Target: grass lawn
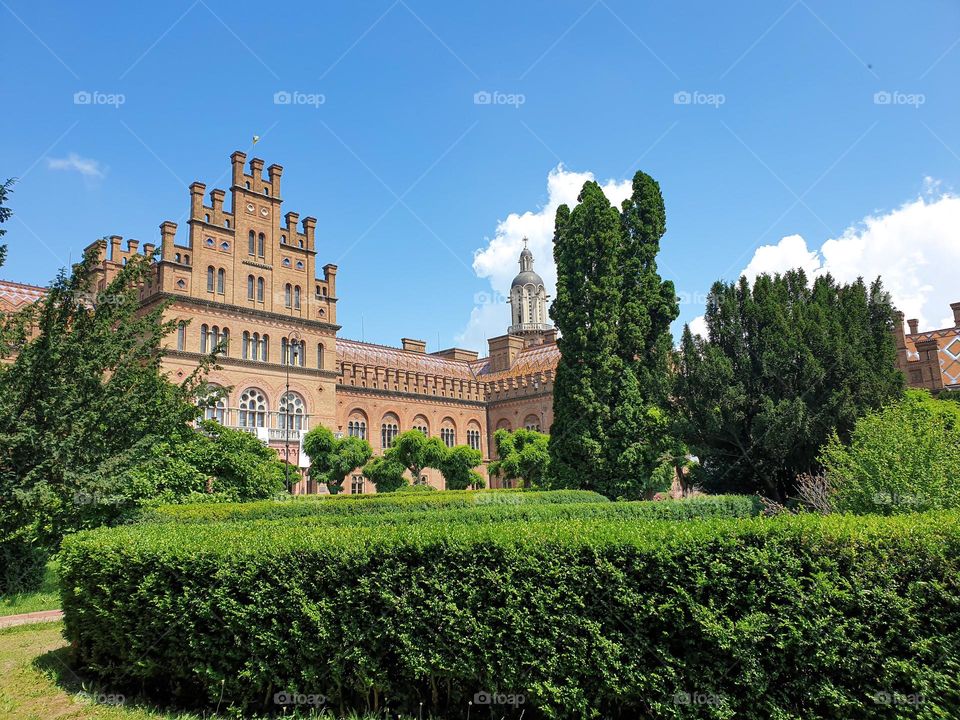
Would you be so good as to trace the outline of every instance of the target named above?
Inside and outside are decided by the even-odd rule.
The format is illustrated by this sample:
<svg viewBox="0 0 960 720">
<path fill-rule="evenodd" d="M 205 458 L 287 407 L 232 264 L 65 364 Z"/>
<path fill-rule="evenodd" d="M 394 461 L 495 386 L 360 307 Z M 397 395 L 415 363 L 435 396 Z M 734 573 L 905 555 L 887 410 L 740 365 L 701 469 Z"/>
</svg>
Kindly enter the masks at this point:
<svg viewBox="0 0 960 720">
<path fill-rule="evenodd" d="M 56 622 L 0 629 L 0 720 L 48 720 L 53 717 L 59 720 L 194 720 L 222 718 L 235 718 L 236 714 L 200 715 L 168 711 L 127 697 L 120 705 L 102 702 L 109 690 L 99 689 L 83 682 L 69 666 L 66 643 L 62 635 L 62 623 Z M 385 720 L 385 715 L 347 715 L 348 720 Z M 334 714 L 314 714 L 298 716 L 335 720 Z"/>
<path fill-rule="evenodd" d="M 0 616 L 6 616 L 45 610 L 59 609 L 60 599 L 57 584 L 57 564 L 52 561 L 47 564 L 42 585 L 38 591 L 28 593 L 0 596 Z"/>
</svg>

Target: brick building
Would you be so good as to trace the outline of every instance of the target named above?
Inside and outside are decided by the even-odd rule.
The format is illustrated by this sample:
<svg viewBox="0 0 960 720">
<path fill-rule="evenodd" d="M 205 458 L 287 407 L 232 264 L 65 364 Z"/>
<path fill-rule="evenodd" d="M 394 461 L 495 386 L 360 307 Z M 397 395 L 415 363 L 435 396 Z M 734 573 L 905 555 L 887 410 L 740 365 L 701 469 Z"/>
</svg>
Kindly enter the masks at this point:
<svg viewBox="0 0 960 720">
<path fill-rule="evenodd" d="M 229 207 L 225 203 L 227 191 L 196 182 L 190 185 L 190 214 L 184 230 L 169 220 L 160 224 L 160 246 L 114 236 L 92 244 L 100 256 L 98 289 L 102 291 L 132 254 L 156 255 L 155 274 L 140 293 L 145 307 L 169 300 L 165 316 L 178 324 L 166 347 L 163 366 L 174 382 L 184 379 L 217 346 L 225 348 L 207 379 L 225 390 L 225 400 L 205 409 L 206 416 L 257 435 L 290 461 L 301 466 L 300 440 L 308 429 L 322 423 L 337 433 L 364 437 L 379 454 L 399 433 L 416 427 L 450 445 L 465 444 L 481 450 L 486 462 L 493 451 L 492 436 L 495 429 L 525 427 L 548 430 L 552 420 L 552 383 L 558 354 L 555 331 L 547 324 L 547 296 L 542 279 L 533 271 L 534 256 L 525 247 L 511 293 L 511 323 L 506 334 L 489 340 L 489 357 L 479 358 L 476 352 L 455 348 L 428 353 L 424 341 L 404 337 L 397 348 L 341 338 L 337 321 L 336 264 L 317 265 L 316 218 L 282 210 L 282 166 L 274 164 L 264 170 L 264 160 L 233 152 Z M 0 281 L 0 310 L 15 310 L 42 297 L 43 288 Z M 375 491 L 358 471 L 344 487 L 349 492 Z M 442 479 L 436 471 L 426 470 L 427 482 L 442 488 Z M 305 480 L 296 487 L 301 492 L 323 491 Z"/>
</svg>

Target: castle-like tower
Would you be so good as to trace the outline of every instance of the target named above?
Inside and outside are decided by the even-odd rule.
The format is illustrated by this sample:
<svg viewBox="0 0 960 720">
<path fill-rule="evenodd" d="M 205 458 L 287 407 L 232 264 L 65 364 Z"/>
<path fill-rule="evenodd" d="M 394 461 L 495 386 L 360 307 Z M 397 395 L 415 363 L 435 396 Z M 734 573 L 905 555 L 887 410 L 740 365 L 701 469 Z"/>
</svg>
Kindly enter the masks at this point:
<svg viewBox="0 0 960 720">
<path fill-rule="evenodd" d="M 534 261 L 533 255 L 526 245 L 528 241 L 524 237 L 524 248 L 519 256 L 520 271 L 511 283 L 510 299 L 512 323 L 508 330 L 508 335 L 529 335 L 545 333 L 552 328 L 547 321 L 547 296 L 543 280 L 533 269 Z"/>
</svg>

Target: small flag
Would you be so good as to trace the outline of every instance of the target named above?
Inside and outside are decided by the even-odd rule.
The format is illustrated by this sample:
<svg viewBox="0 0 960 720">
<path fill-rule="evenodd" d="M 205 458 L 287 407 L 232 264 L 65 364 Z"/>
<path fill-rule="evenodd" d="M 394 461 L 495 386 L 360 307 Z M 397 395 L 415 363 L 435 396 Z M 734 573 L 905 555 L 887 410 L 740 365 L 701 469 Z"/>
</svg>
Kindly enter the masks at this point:
<svg viewBox="0 0 960 720">
<path fill-rule="evenodd" d="M 254 135 L 252 139 L 253 141 L 253 145 L 254 145 L 260 140 L 260 136 L 258 135 Z"/>
</svg>

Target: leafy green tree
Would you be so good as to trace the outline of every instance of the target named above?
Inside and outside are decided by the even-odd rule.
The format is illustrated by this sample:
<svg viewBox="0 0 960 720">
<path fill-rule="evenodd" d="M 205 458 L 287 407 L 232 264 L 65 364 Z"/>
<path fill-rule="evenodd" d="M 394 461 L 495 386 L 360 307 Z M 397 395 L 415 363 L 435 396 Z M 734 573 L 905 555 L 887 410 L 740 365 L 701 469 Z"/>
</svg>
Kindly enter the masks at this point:
<svg viewBox="0 0 960 720">
<path fill-rule="evenodd" d="M 446 447 L 439 438 L 427 438 L 420 430 L 410 430 L 399 434 L 384 454 L 387 458 L 400 464 L 409 471 L 413 484 L 421 484 L 422 471 L 426 468 L 438 468 L 447 451 Z"/>
<path fill-rule="evenodd" d="M 934 399 L 925 390 L 908 390 L 902 400 L 866 415 L 857 421 L 849 443 L 844 443 L 835 433 L 823 448 L 820 460 L 825 469 L 834 507 L 841 512 L 888 514 L 960 507 L 960 404 Z"/>
<path fill-rule="evenodd" d="M 406 468 L 403 464 L 388 457 L 382 456 L 374 458 L 368 462 L 364 469 L 364 475 L 370 479 L 374 484 L 378 493 L 393 492 L 410 487 L 430 487 L 428 486 L 411 486 L 404 476 Z"/>
<path fill-rule="evenodd" d="M 13 185 L 15 183 L 15 179 L 10 178 L 0 185 L 0 239 L 6 234 L 6 229 L 2 227 L 13 215 L 12 209 L 5 205 L 7 201 Z M 6 245 L 0 245 L 0 266 L 4 265 L 7 249 Z"/>
<path fill-rule="evenodd" d="M 557 366 L 554 385 L 554 416 L 549 443 L 552 487 L 608 491 L 605 481 L 610 475 L 606 432 L 611 422 L 610 406 L 617 367 L 615 360 L 617 347 L 616 324 L 621 293 L 617 267 L 621 232 L 620 214 L 610 204 L 597 182 L 586 182 L 578 197 L 578 204 L 572 211 L 564 204 L 557 209 L 555 225 L 554 254 L 557 270 L 557 292 L 549 313 L 560 333 L 558 344 L 561 356 Z"/>
<path fill-rule="evenodd" d="M 138 289 L 151 271 L 148 259 L 132 257 L 102 293 L 94 294 L 96 255 L 90 252 L 74 268 L 71 275 L 61 272 L 34 313 L 36 337 L 21 348 L 14 362 L 0 374 L 0 516 L 5 516 L 43 547 L 55 548 L 64 534 L 121 513 L 125 504 L 78 502 L 77 498 L 130 497 L 123 485 L 123 471 L 149 459 L 156 444 L 179 437 L 198 413 L 193 400 L 204 365 L 179 385 L 172 385 L 160 372 L 161 340 L 174 329 L 174 321 L 163 322 L 164 305 L 141 312 Z"/>
<path fill-rule="evenodd" d="M 794 492 L 797 476 L 819 472 L 818 450 L 835 431 L 842 442 L 848 440 L 858 418 L 900 396 L 905 381 L 897 366 L 893 335 L 894 309 L 879 280 L 867 287 L 862 280 L 843 286 L 827 274 L 810 283 L 801 269 L 774 276 L 760 275 L 752 285 L 743 277 L 736 283 L 715 283 L 709 295 L 705 316 L 709 337 L 694 336 L 687 327 L 674 360 L 676 372 L 675 400 L 683 438 L 700 461 L 704 486 L 715 491 L 759 492 L 781 502 Z"/>
<path fill-rule="evenodd" d="M 550 459 L 549 450 L 549 436 L 533 430 L 520 428 L 512 432 L 505 429 L 496 430 L 494 438 L 498 459 L 491 462 L 488 468 L 491 476 L 496 475 L 511 480 L 518 480 L 524 488 L 545 487 L 548 476 Z"/>
<path fill-rule="evenodd" d="M 463 490 L 470 487 L 479 488 L 485 485 L 483 477 L 473 469 L 482 464 L 482 454 L 480 450 L 476 450 L 466 445 L 460 445 L 447 449 L 439 463 L 439 469 L 444 478 L 446 490 Z"/>
<path fill-rule="evenodd" d="M 364 467 L 373 454 L 368 441 L 352 436 L 337 438 L 327 427 L 319 426 L 307 432 L 303 440 L 303 448 L 311 460 L 310 474 L 313 479 L 326 484 L 331 494 L 339 494 L 342 490 L 343 483 L 346 477 L 353 469 Z"/>
</svg>

